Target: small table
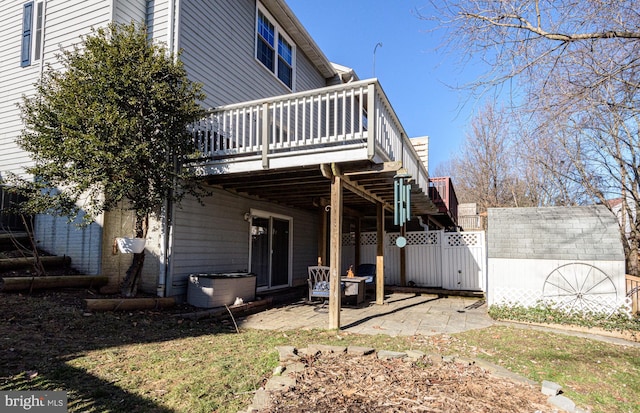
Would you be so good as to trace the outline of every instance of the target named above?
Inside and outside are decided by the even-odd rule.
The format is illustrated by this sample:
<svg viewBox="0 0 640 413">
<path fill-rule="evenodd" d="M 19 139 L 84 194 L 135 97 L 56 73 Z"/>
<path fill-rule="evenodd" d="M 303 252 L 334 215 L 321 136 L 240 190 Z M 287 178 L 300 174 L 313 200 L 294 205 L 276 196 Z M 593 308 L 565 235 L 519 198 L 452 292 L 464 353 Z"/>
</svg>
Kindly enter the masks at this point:
<svg viewBox="0 0 640 413">
<path fill-rule="evenodd" d="M 344 295 L 348 297 L 351 296 L 356 296 L 356 306 L 364 302 L 365 294 L 365 282 L 367 279 L 367 277 L 353 277 L 341 276 L 341 282 L 345 283 Z"/>
</svg>

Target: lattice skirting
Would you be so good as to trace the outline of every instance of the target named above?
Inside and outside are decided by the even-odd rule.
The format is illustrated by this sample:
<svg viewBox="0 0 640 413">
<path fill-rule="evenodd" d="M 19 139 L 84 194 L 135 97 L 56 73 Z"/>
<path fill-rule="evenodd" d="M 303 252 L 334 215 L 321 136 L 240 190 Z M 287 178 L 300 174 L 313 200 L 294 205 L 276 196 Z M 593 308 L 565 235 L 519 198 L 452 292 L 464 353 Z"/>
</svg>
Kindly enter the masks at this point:
<svg viewBox="0 0 640 413">
<path fill-rule="evenodd" d="M 585 312 L 611 314 L 617 311 L 621 311 L 630 318 L 632 317 L 632 300 L 628 297 L 624 297 L 616 299 L 608 298 L 591 297 L 587 300 L 569 298 L 562 300 L 552 300 L 543 296 L 541 291 L 537 291 L 507 288 L 495 288 L 492 292 L 492 305 L 498 305 L 532 307 L 542 304 L 549 305 L 563 311 L 576 312 Z"/>
<path fill-rule="evenodd" d="M 406 232 L 405 237 L 408 245 L 428 245 L 437 246 L 442 245 L 448 247 L 467 247 L 480 246 L 484 244 L 484 232 L 465 232 L 461 233 L 451 232 L 445 232 L 441 231 L 420 231 Z M 376 232 L 364 232 L 360 234 L 360 245 L 377 245 L 377 236 Z M 355 233 L 342 233 L 342 246 L 351 246 L 355 245 Z M 396 246 L 396 240 L 400 235 L 400 233 L 392 233 L 390 232 L 385 234 L 385 245 L 392 246 Z"/>
</svg>

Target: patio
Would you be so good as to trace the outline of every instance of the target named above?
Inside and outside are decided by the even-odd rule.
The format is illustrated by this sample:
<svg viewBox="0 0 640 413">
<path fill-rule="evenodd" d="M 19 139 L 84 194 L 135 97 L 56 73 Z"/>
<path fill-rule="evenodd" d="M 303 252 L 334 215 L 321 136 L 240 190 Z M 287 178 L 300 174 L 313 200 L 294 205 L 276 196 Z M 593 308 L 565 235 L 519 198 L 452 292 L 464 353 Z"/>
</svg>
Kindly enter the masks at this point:
<svg viewBox="0 0 640 413">
<path fill-rule="evenodd" d="M 444 333 L 454 333 L 487 327 L 495 322 L 488 316 L 485 302 L 476 298 L 451 296 L 444 298 L 434 294 L 394 293 L 385 295 L 385 304 L 380 305 L 367 301 L 359 307 L 354 307 L 343 305 L 340 314 L 342 330 L 353 333 L 370 335 L 383 334 L 394 336 L 433 335 Z M 298 329 L 329 329 L 329 305 L 322 306 L 321 302 L 310 304 L 303 300 L 295 302 L 238 319 L 238 327 L 284 331 Z"/>
</svg>

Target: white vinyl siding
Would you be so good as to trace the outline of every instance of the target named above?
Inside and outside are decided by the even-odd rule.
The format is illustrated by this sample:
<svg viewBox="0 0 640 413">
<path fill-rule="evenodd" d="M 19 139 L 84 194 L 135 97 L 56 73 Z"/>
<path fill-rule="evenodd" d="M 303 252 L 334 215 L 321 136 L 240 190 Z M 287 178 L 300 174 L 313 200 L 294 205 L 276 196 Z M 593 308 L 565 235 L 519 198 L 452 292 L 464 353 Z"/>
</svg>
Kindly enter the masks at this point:
<svg viewBox="0 0 640 413">
<path fill-rule="evenodd" d="M 274 18 L 258 3 L 256 25 L 256 59 L 260 62 L 291 90 L 294 90 L 293 85 L 295 73 L 294 66 L 295 47 L 282 28 L 276 23 Z"/>
<path fill-rule="evenodd" d="M 16 104 L 22 101 L 22 95 L 31 95 L 34 91 L 34 84 L 41 76 L 41 62 L 35 65 L 33 59 L 29 66 L 21 67 L 22 16 L 25 2 L 20 0 L 2 0 L 0 4 L 0 74 L 0 146 L 0 177 L 5 177 L 8 171 L 21 174 L 24 166 L 31 164 L 29 156 L 17 147 L 15 142 L 23 128 L 20 111 Z M 89 33 L 92 25 L 105 24 L 110 14 L 109 1 L 89 2 L 70 2 L 62 0 L 47 0 L 43 9 L 46 13 L 42 39 L 42 55 L 45 62 L 52 63 L 61 46 L 66 47 L 79 41 L 79 35 Z"/>
<path fill-rule="evenodd" d="M 86 275 L 96 275 L 100 273 L 100 254 L 102 243 L 102 231 L 100 223 L 94 223 L 85 228 L 80 228 L 72 224 L 68 224 L 68 217 L 55 217 L 48 215 L 40 215 L 36 217 L 36 230 L 34 235 L 40 247 L 49 253 L 54 255 L 71 257 L 71 266 L 75 269 Z"/>
<path fill-rule="evenodd" d="M 170 268 L 171 276 L 167 283 L 168 295 L 179 295 L 186 294 L 188 275 L 193 273 L 214 272 L 247 271 L 249 264 L 249 223 L 244 220 L 244 213 L 254 208 L 275 214 L 291 216 L 294 224 L 292 261 L 293 286 L 305 283 L 307 266 L 317 262 L 317 223 L 315 214 L 233 195 L 223 191 L 215 191 L 212 196 L 204 200 L 204 207 L 194 200 L 185 200 L 181 207 L 177 207 L 174 217 L 175 226 Z"/>
<path fill-rule="evenodd" d="M 255 37 L 256 5 L 255 0 L 239 0 L 232 2 L 214 0 L 203 2 L 192 0 L 181 0 L 179 47 L 184 50 L 181 58 L 188 72 L 190 79 L 204 84 L 204 91 L 207 96 L 204 106 L 210 107 L 290 93 L 292 91 L 280 81 L 255 58 Z M 294 58 L 296 69 L 294 89 L 300 91 L 318 88 L 326 86 L 326 81 L 297 47 Z"/>
<path fill-rule="evenodd" d="M 173 40 L 169 38 L 171 32 L 169 19 L 171 15 L 170 11 L 171 3 L 174 3 L 169 0 L 150 0 L 146 2 L 146 22 L 150 36 L 156 41 L 162 43 L 165 47 L 169 47 Z"/>
<path fill-rule="evenodd" d="M 132 22 L 139 23 L 144 23 L 146 14 L 147 4 L 148 0 L 118 0 L 114 2 L 114 21 L 117 23 L 121 23 L 128 24 Z"/>
</svg>

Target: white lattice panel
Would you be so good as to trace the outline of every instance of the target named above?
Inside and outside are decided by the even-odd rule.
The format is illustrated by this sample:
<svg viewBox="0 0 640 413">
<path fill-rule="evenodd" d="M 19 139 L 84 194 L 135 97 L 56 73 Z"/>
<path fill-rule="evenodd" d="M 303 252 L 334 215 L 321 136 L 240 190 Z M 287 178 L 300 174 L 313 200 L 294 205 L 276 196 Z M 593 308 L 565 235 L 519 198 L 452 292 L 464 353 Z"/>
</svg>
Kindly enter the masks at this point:
<svg viewBox="0 0 640 413">
<path fill-rule="evenodd" d="M 541 291 L 524 290 L 512 288 L 502 288 L 496 287 L 493 291 L 494 297 L 492 301 L 497 305 L 519 305 L 525 307 L 533 307 L 542 301 L 542 295 Z"/>
<path fill-rule="evenodd" d="M 369 232 L 367 233 L 361 233 L 360 240 L 360 245 L 377 245 L 377 234 L 374 232 Z"/>
<path fill-rule="evenodd" d="M 462 232 L 460 233 L 457 232 L 453 233 L 444 233 L 445 241 L 446 245 L 451 247 L 466 246 L 475 246 L 479 245 L 480 241 L 479 237 L 479 233 L 470 233 Z"/>
<path fill-rule="evenodd" d="M 396 246 L 396 241 L 400 236 L 400 234 L 398 233 L 389 233 L 386 239 L 386 246 Z"/>
<path fill-rule="evenodd" d="M 621 311 L 630 318 L 632 317 L 632 303 L 630 297 L 625 297 L 621 299 L 617 299 L 593 297 L 593 299 L 586 301 L 578 301 L 569 299 L 565 300 L 552 300 L 548 298 L 544 298 L 541 291 L 524 290 L 512 288 L 495 288 L 493 291 L 494 296 L 493 301 L 494 305 L 516 306 L 517 305 L 524 307 L 534 307 L 540 304 L 548 305 L 565 312 L 585 312 L 611 314 L 616 311 Z"/>
<path fill-rule="evenodd" d="M 342 246 L 355 246 L 355 234 L 353 233 L 343 233 L 341 237 L 342 239 Z"/>
<path fill-rule="evenodd" d="M 405 237 L 407 240 L 407 245 L 439 245 L 439 236 L 440 232 L 428 231 L 430 232 L 411 232 L 407 233 Z"/>
</svg>

